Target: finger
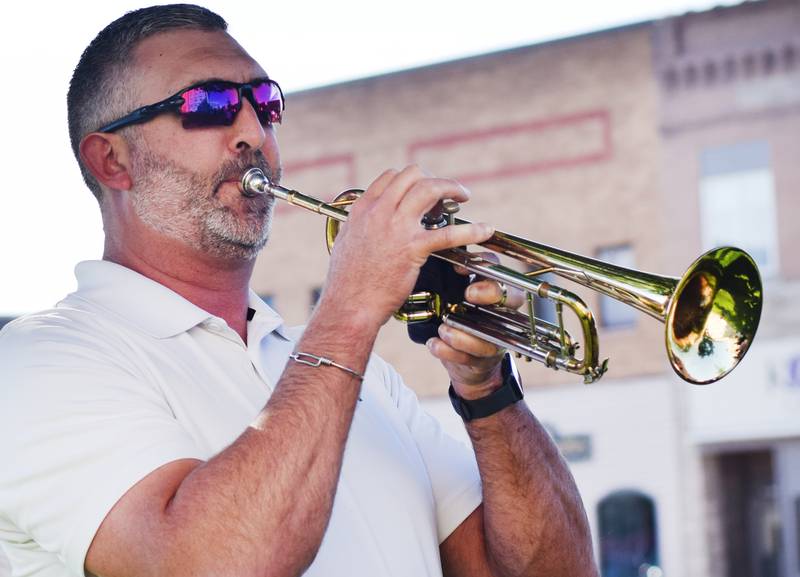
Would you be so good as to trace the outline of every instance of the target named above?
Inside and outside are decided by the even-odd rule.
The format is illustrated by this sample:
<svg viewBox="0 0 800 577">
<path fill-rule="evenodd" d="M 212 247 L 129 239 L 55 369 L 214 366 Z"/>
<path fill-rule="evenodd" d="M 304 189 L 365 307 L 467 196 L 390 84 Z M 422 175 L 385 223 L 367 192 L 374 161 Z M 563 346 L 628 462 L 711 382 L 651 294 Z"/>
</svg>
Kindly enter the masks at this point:
<svg viewBox="0 0 800 577">
<path fill-rule="evenodd" d="M 476 244 L 484 241 L 491 237 L 494 232 L 494 228 L 486 223 L 472 223 L 470 224 L 450 225 L 436 230 L 428 231 L 424 231 L 426 235 L 426 250 L 430 252 L 472 244 Z"/>
<path fill-rule="evenodd" d="M 461 365 L 472 365 L 476 363 L 476 359 L 463 351 L 459 351 L 451 347 L 440 338 L 433 337 L 425 343 L 432 355 L 441 361 Z"/>
<path fill-rule="evenodd" d="M 489 279 L 485 279 L 473 283 L 468 286 L 465 292 L 465 297 L 467 301 L 477 305 L 492 305 L 496 304 L 510 308 L 519 308 L 524 302 L 524 295 L 522 291 L 515 287 Z"/>
<path fill-rule="evenodd" d="M 382 201 L 386 203 L 388 208 L 392 212 L 396 212 L 400 203 L 405 196 L 413 187 L 418 182 L 430 176 L 417 165 L 411 165 L 404 168 L 398 172 L 395 170 L 390 182 L 388 182 L 382 195 Z"/>
<path fill-rule="evenodd" d="M 489 358 L 498 356 L 502 354 L 502 349 L 489 342 L 467 333 L 444 324 L 441 324 L 438 329 L 439 338 L 450 347 L 457 351 L 463 352 L 470 356 L 477 358 Z"/>
<path fill-rule="evenodd" d="M 398 171 L 394 169 L 388 169 L 372 182 L 362 196 L 363 197 L 374 199 L 381 196 L 398 174 Z"/>
<path fill-rule="evenodd" d="M 468 202 L 471 193 L 465 187 L 455 180 L 439 178 L 425 178 L 416 182 L 399 202 L 397 209 L 401 214 L 412 216 L 416 219 L 420 219 L 424 214 L 432 209 L 440 200 L 449 199 L 459 202 Z"/>
</svg>

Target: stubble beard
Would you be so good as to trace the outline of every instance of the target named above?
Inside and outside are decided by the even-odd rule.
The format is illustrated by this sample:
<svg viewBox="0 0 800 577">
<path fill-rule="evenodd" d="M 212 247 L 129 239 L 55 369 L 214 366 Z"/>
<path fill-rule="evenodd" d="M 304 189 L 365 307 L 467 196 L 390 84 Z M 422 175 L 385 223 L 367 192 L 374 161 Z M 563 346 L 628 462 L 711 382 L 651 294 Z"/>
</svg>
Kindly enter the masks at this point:
<svg viewBox="0 0 800 577">
<path fill-rule="evenodd" d="M 272 179 L 277 176 L 271 169 L 260 151 L 227 162 L 213 175 L 205 177 L 151 152 L 143 142 L 137 142 L 132 151 L 134 187 L 131 191 L 133 209 L 143 222 L 165 236 L 182 242 L 193 248 L 211 256 L 228 260 L 253 260 L 265 245 L 269 237 L 274 199 L 269 194 L 246 199 L 244 213 L 240 214 L 222 203 L 216 193 L 221 183 L 226 180 L 240 177 L 248 168 L 256 166 Z"/>
</svg>

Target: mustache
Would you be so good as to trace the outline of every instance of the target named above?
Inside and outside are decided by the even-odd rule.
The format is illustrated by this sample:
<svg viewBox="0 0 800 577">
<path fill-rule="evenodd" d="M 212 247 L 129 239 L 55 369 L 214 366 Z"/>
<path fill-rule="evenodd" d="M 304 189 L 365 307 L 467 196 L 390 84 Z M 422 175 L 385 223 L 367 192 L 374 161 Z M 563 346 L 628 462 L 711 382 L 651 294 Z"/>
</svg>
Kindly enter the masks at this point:
<svg viewBox="0 0 800 577">
<path fill-rule="evenodd" d="M 280 166 L 272 167 L 261 150 L 257 150 L 240 155 L 225 162 L 220 168 L 212 179 L 214 194 L 225 181 L 239 180 L 247 170 L 254 168 L 258 168 L 274 183 L 279 183 L 282 174 L 282 170 Z"/>
</svg>

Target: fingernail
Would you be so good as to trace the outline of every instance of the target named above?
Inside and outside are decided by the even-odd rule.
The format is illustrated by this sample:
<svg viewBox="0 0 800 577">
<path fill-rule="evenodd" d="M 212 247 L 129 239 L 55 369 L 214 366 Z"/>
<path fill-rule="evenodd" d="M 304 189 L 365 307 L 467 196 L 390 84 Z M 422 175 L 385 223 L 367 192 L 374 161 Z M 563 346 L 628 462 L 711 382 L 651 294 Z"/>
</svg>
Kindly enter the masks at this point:
<svg viewBox="0 0 800 577">
<path fill-rule="evenodd" d="M 467 289 L 466 293 L 466 297 L 469 298 L 475 298 L 479 296 L 479 291 L 477 287 L 473 286 L 469 286 Z"/>
<path fill-rule="evenodd" d="M 430 351 L 432 349 L 433 343 L 434 338 L 433 337 L 429 339 L 425 342 L 426 346 Z"/>
<path fill-rule="evenodd" d="M 482 226 L 483 233 L 488 236 L 494 234 L 495 230 L 494 226 L 484 223 Z"/>
</svg>

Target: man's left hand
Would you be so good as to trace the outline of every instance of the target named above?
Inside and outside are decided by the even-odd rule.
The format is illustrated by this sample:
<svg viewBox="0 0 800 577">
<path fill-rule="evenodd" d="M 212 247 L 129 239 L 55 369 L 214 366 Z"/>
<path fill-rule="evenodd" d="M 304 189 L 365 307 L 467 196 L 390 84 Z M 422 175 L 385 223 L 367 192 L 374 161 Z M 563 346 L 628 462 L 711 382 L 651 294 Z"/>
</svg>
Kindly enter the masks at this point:
<svg viewBox="0 0 800 577">
<path fill-rule="evenodd" d="M 457 329 L 448 326 L 443 323 L 438 328 L 439 337 L 431 338 L 426 344 L 431 353 L 441 361 L 448 372 L 456 393 L 464 399 L 475 399 L 487 396 L 502 384 L 500 365 L 505 349 Z M 503 303 L 506 307 L 515 308 L 521 306 L 523 299 L 522 292 L 514 287 L 501 285 L 498 281 L 482 279 L 470 284 L 465 293 L 466 300 L 472 304 L 484 306 Z M 481 255 L 489 259 L 495 256 Z"/>
</svg>

